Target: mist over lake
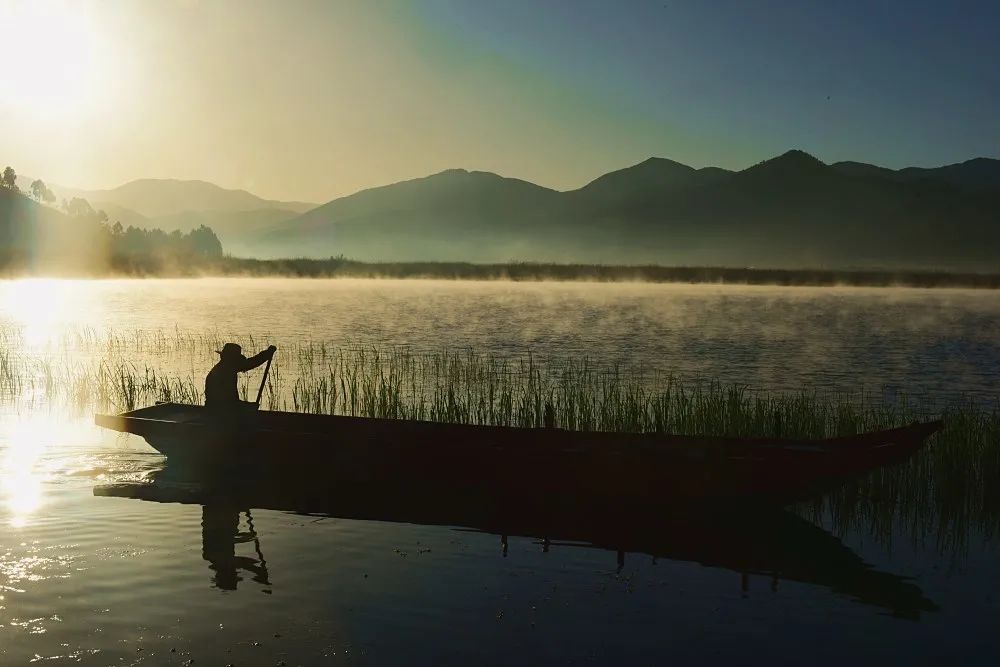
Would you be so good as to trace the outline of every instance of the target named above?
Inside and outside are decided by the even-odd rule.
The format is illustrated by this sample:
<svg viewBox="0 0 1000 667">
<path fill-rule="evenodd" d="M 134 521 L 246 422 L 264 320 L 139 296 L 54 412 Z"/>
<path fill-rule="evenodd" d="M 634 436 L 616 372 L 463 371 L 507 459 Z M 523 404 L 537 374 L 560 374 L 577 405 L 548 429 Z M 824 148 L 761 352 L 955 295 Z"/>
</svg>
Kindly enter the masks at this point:
<svg viewBox="0 0 1000 667">
<path fill-rule="evenodd" d="M 379 280 L 196 279 L 184 280 L 7 281 L 0 284 L 0 323 L 24 328 L 28 342 L 38 345 L 76 330 L 127 332 L 135 330 L 238 336 L 283 342 L 324 342 L 333 345 L 405 346 L 419 353 L 469 348 L 513 357 L 530 354 L 541 361 L 555 363 L 586 357 L 599 366 L 625 365 L 646 372 L 658 371 L 693 380 L 719 380 L 773 390 L 860 391 L 904 390 L 911 395 L 954 399 L 967 393 L 991 397 L 1000 376 L 1000 346 L 995 333 L 1000 322 L 1000 306 L 991 291 L 642 284 L 476 281 Z M 163 360 L 197 376 L 187 361 Z"/>
</svg>

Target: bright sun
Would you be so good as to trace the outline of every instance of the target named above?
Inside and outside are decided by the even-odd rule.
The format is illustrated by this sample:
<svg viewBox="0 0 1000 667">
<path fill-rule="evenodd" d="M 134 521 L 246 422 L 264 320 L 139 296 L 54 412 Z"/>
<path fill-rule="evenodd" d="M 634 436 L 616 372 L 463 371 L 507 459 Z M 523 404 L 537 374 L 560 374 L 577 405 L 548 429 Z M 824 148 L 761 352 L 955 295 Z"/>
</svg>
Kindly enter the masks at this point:
<svg viewBox="0 0 1000 667">
<path fill-rule="evenodd" d="M 7 64 L 0 87 L 0 105 L 13 107 L 25 112 L 45 116 L 58 116 L 76 113 L 83 110 L 98 99 L 102 68 L 101 47 L 90 18 L 72 3 L 41 0 L 3 0 L 0 10 L 0 40 Z"/>
</svg>

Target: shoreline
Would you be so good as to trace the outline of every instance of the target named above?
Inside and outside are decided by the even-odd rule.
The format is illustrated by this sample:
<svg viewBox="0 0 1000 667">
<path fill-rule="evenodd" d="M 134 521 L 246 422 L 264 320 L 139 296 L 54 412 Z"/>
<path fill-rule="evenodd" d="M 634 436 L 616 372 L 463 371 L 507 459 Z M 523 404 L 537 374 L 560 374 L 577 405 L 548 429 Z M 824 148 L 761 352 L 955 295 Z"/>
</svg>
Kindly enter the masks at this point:
<svg viewBox="0 0 1000 667">
<path fill-rule="evenodd" d="M 451 262 L 363 262 L 338 257 L 327 259 L 262 259 L 226 257 L 222 259 L 182 267 L 158 265 L 156 261 L 131 263 L 101 271 L 5 271 L 2 277 L 6 279 L 29 278 L 105 278 L 280 277 L 290 278 L 409 279 L 534 282 L 548 281 L 618 283 L 636 282 L 653 283 L 783 286 L 788 287 L 884 287 L 1000 289 L 1000 273 L 955 272 L 924 270 L 852 269 L 797 269 L 543 263 L 529 262 L 491 263 Z"/>
</svg>

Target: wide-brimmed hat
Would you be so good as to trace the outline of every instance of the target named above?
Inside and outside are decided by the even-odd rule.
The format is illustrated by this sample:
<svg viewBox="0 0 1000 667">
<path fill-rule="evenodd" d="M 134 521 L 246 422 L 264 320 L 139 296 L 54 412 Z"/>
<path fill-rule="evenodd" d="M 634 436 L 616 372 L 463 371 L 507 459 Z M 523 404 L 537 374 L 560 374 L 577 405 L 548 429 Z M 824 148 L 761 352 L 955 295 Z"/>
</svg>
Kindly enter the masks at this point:
<svg viewBox="0 0 1000 667">
<path fill-rule="evenodd" d="M 229 342 L 224 345 L 222 349 L 216 352 L 218 353 L 222 359 L 241 358 L 243 357 L 242 349 L 240 345 L 235 343 Z"/>
</svg>

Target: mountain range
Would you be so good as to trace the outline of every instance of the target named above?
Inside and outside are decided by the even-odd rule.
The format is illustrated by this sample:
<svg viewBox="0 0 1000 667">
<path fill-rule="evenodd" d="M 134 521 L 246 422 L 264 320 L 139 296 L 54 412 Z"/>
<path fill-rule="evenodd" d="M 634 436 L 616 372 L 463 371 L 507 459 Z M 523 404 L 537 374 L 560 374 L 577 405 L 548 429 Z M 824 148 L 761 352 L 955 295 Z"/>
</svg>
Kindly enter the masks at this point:
<svg viewBox="0 0 1000 667">
<path fill-rule="evenodd" d="M 206 181 L 169 179 L 138 179 L 112 189 L 98 190 L 85 190 L 53 184 L 48 184 L 58 200 L 80 198 L 87 200 L 94 209 L 105 211 L 111 221 L 121 222 L 124 227 L 133 226 L 149 229 L 158 228 L 167 231 L 188 231 L 204 224 L 213 228 L 223 241 L 229 241 L 229 245 L 239 245 L 239 240 L 269 226 L 294 217 L 318 205 L 310 202 L 268 200 L 241 189 L 227 189 Z M 27 192 L 33 177 L 19 176 L 18 187 Z"/>
<path fill-rule="evenodd" d="M 513 260 L 690 265 L 850 268 L 1000 269 L 995 248 L 1000 240 L 1000 161 L 982 158 L 935 169 L 889 169 L 853 162 L 826 164 L 805 152 L 794 150 L 737 172 L 713 167 L 698 169 L 658 157 L 602 176 L 574 191 L 560 192 L 490 173 L 452 170 L 343 197 L 262 231 L 255 240 L 256 253 L 271 256 L 342 254 L 364 260 L 457 260 L 491 262 Z"/>
<path fill-rule="evenodd" d="M 514 260 L 604 263 L 835 268 L 904 268 L 1000 271 L 997 247 L 1000 240 L 1000 159 L 978 158 L 944 167 L 891 169 L 858 162 L 824 163 L 803 151 L 793 150 L 737 172 L 713 167 L 699 169 L 658 157 L 603 175 L 577 190 L 561 192 L 487 172 L 453 169 L 425 177 L 369 189 L 316 206 L 306 203 L 262 200 L 247 192 L 196 181 L 135 181 L 114 189 L 80 194 L 124 224 L 185 229 L 204 223 L 214 228 L 230 253 L 263 257 L 327 257 L 340 254 L 359 260 L 405 261 L 420 260 L 499 262 Z"/>
</svg>

